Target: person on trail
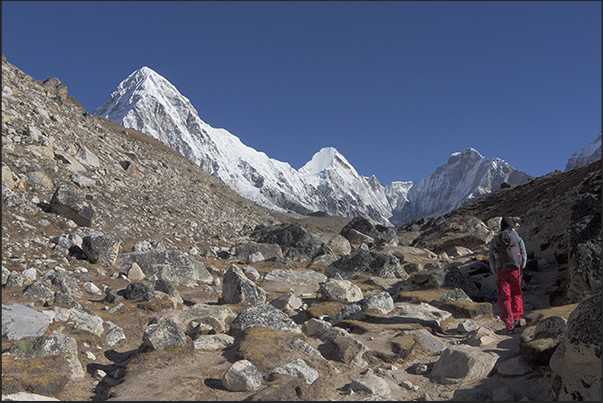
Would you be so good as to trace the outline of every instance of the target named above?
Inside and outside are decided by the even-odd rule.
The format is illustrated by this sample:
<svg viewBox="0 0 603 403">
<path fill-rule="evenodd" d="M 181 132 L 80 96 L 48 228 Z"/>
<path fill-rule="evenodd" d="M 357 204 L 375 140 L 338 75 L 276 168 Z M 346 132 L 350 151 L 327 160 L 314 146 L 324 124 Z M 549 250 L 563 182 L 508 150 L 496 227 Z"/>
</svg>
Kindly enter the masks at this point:
<svg viewBox="0 0 603 403">
<path fill-rule="evenodd" d="M 521 271 L 525 268 L 527 261 L 527 256 L 524 242 L 513 228 L 514 224 L 510 217 L 504 217 L 501 221 L 501 230 L 491 241 L 489 247 L 489 262 L 490 268 L 495 276 L 496 289 L 497 293 L 499 312 L 499 316 L 505 325 L 508 334 L 514 333 L 515 327 L 520 327 L 520 320 L 523 314 L 523 303 L 521 285 Z"/>
</svg>

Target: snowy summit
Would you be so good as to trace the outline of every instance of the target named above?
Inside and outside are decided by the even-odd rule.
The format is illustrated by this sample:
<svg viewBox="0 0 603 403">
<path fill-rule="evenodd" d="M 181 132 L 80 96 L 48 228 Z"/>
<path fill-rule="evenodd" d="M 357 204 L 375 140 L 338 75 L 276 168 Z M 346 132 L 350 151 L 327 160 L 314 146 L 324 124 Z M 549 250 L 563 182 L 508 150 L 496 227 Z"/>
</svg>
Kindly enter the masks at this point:
<svg viewBox="0 0 603 403">
<path fill-rule="evenodd" d="M 391 226 L 409 222 L 413 219 L 444 214 L 459 206 L 498 188 L 502 182 L 518 184 L 527 181 L 528 175 L 516 170 L 498 158 L 489 161 L 472 148 L 452 154 L 448 161 L 427 177 L 418 182 L 395 181 L 383 187 L 374 176 L 370 178 L 359 175 L 352 165 L 333 147 L 322 148 L 298 171 L 287 163 L 276 160 L 243 144 L 240 139 L 224 129 L 216 129 L 201 120 L 193 105 L 171 83 L 151 69 L 145 66 L 131 74 L 119 84 L 106 103 L 93 112 L 127 127 L 135 129 L 161 141 L 224 182 L 239 194 L 259 205 L 280 211 L 291 211 L 303 214 L 318 212 L 348 217 L 363 216 L 375 223 Z"/>
</svg>

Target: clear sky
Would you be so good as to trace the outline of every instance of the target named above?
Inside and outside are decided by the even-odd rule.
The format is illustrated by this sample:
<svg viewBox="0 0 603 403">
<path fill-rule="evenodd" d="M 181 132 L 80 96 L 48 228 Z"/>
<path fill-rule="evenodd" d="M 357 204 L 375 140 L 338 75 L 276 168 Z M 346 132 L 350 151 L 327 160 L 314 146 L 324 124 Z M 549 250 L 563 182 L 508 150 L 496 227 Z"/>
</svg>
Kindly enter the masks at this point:
<svg viewBox="0 0 603 403">
<path fill-rule="evenodd" d="M 194 105 L 203 121 L 216 128 L 225 128 L 247 145 L 298 169 L 323 147 L 333 146 L 364 176 L 374 175 L 384 185 L 394 181 L 420 180 L 442 165 L 451 154 L 472 146 L 487 158 L 497 157 L 535 177 L 557 170 L 563 170 L 571 154 L 595 140 L 601 132 L 602 70 L 602 13 L 600 1 L 465 1 L 385 1 L 283 2 L 73 1 L 2 1 L 2 50 L 8 61 L 39 81 L 56 76 L 89 113 L 104 103 L 119 83 L 141 66 L 148 66 L 171 82 Z"/>
</svg>

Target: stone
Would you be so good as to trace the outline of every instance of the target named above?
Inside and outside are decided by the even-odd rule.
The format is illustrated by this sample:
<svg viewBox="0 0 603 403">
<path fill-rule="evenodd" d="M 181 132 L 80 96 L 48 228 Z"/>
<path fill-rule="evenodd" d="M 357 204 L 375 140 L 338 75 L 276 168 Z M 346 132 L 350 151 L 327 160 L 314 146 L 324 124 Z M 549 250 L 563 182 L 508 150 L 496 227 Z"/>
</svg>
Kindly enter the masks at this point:
<svg viewBox="0 0 603 403">
<path fill-rule="evenodd" d="M 560 336 L 565 331 L 566 327 L 567 321 L 564 317 L 556 315 L 551 315 L 541 320 L 537 323 L 536 328 L 534 332 L 534 338 L 538 339 L 541 338 L 548 338 Z"/>
<path fill-rule="evenodd" d="M 265 303 L 261 305 L 246 308 L 234 319 L 230 325 L 231 331 L 235 333 L 241 333 L 250 328 L 257 327 L 261 327 L 281 331 L 286 331 L 296 333 L 301 333 L 301 330 L 297 324 L 283 312 L 279 310 L 269 303 Z"/>
<path fill-rule="evenodd" d="M 144 331 L 142 338 L 143 345 L 155 350 L 162 350 L 170 346 L 182 346 L 187 344 L 186 336 L 183 330 L 172 320 L 168 318 L 163 318 L 158 321 L 158 323 L 149 325 Z"/>
<path fill-rule="evenodd" d="M 191 323 L 202 324 L 208 326 L 217 333 L 223 333 L 229 330 L 230 324 L 236 316 L 235 312 L 227 306 L 213 305 L 202 303 L 197 304 L 167 313 L 161 316 L 163 318 L 168 318 L 181 327 L 185 332 L 189 332 Z"/>
<path fill-rule="evenodd" d="M 305 285 L 317 284 L 325 281 L 328 279 L 326 275 L 310 270 L 291 270 L 275 269 L 265 275 L 263 281 L 267 281 L 284 282 L 292 284 Z"/>
<path fill-rule="evenodd" d="M 225 303 L 244 303 L 254 305 L 263 304 L 266 300 L 266 292 L 247 277 L 241 269 L 234 265 L 232 265 L 225 273 L 223 277 L 222 298 Z"/>
<path fill-rule="evenodd" d="M 152 250 L 148 251 L 124 253 L 119 254 L 117 266 L 120 272 L 127 272 L 134 262 L 140 267 L 146 277 L 150 278 L 154 275 L 161 279 L 166 279 L 173 283 L 182 284 L 196 284 L 199 279 L 200 267 L 204 268 L 202 263 L 179 251 L 175 250 Z"/>
<path fill-rule="evenodd" d="M 498 374 L 502 376 L 522 376 L 529 373 L 533 371 L 532 367 L 528 363 L 528 362 L 521 357 L 514 357 L 496 364 L 495 369 Z"/>
<path fill-rule="evenodd" d="M 308 336 L 313 336 L 318 335 L 327 329 L 331 328 L 332 324 L 326 321 L 314 318 L 309 319 L 305 324 L 306 328 L 306 332 Z"/>
<path fill-rule="evenodd" d="M 567 322 L 567 329 L 561 343 L 550 360 L 550 367 L 561 379 L 562 384 L 558 396 L 558 400 L 600 400 L 602 395 L 601 338 L 601 292 L 580 302 L 576 308 L 569 316 Z"/>
<path fill-rule="evenodd" d="M 88 258 L 91 263 L 96 264 L 100 264 L 106 267 L 112 267 L 116 262 L 119 254 L 119 250 L 122 243 L 120 240 L 111 235 L 99 233 L 89 235 L 82 237 L 82 244 L 81 248 Z"/>
<path fill-rule="evenodd" d="M 475 347 L 460 345 L 455 345 L 445 349 L 434 365 L 432 370 L 429 375 L 431 379 L 441 384 L 457 384 L 487 377 L 498 359 L 498 355 L 488 352 L 484 352 L 480 349 Z"/>
<path fill-rule="evenodd" d="M 361 309 L 360 305 L 356 304 L 350 304 L 342 307 L 332 320 L 333 324 L 336 324 L 344 320 L 356 320 L 361 321 L 367 318 L 366 317 Z"/>
<path fill-rule="evenodd" d="M 329 279 L 327 281 L 319 283 L 319 292 L 323 301 L 339 301 L 353 303 L 361 300 L 363 296 L 361 289 L 357 286 L 349 281 L 345 280 Z"/>
<path fill-rule="evenodd" d="M 60 185 L 55 191 L 50 201 L 50 206 L 52 211 L 73 221 L 80 226 L 87 227 L 91 226 L 96 216 L 96 212 L 93 206 L 88 200 L 85 195 L 81 193 L 78 189 L 70 185 Z"/>
<path fill-rule="evenodd" d="M 71 379 L 75 380 L 79 380 L 83 379 L 85 374 L 81 363 L 78 359 L 78 350 L 77 343 L 75 339 L 62 334 L 53 334 L 49 335 L 44 335 L 24 340 L 17 341 L 12 344 L 9 349 L 13 353 L 30 357 L 40 357 L 52 355 L 60 355 L 66 358 L 71 369 Z"/>
<path fill-rule="evenodd" d="M 365 391 L 371 394 L 383 397 L 387 397 L 391 394 L 391 390 L 385 380 L 369 371 L 369 372 L 363 375 L 359 378 L 353 380 L 350 384 L 350 388 L 355 391 Z"/>
<path fill-rule="evenodd" d="M 53 181 L 43 172 L 37 171 L 33 171 L 35 172 L 29 172 L 27 175 L 28 179 L 33 183 L 49 189 L 52 189 L 54 186 Z"/>
<path fill-rule="evenodd" d="M 298 224 L 287 224 L 272 226 L 258 226 L 253 232 L 250 237 L 259 243 L 278 244 L 283 252 L 283 257 L 287 257 L 292 259 L 309 260 L 316 256 L 320 249 L 321 244 L 306 230 Z"/>
<path fill-rule="evenodd" d="M 2 305 L 2 337 L 6 336 L 8 340 L 18 340 L 26 338 L 42 336 L 52 321 L 49 316 L 21 304 L 13 304 L 11 305 Z"/>
<path fill-rule="evenodd" d="M 228 391 L 250 391 L 257 390 L 262 384 L 263 379 L 258 369 L 248 360 L 239 360 L 232 364 L 232 365 L 225 373 L 222 378 L 222 384 Z"/>
<path fill-rule="evenodd" d="M 133 262 L 127 272 L 128 279 L 132 281 L 140 281 L 145 279 L 146 277 L 144 273 L 140 267 L 136 262 Z"/>
<path fill-rule="evenodd" d="M 317 371 L 309 365 L 302 359 L 297 359 L 293 361 L 284 365 L 279 366 L 272 369 L 267 373 L 266 378 L 268 381 L 272 380 L 273 374 L 281 374 L 288 375 L 294 377 L 300 377 L 304 378 L 307 384 L 313 384 L 316 379 L 318 379 L 319 375 Z"/>
<path fill-rule="evenodd" d="M 445 331 L 447 325 L 452 317 L 451 313 L 442 310 L 423 302 L 417 304 L 403 303 L 396 303 L 395 319 L 403 323 L 417 323 L 423 326 L 432 327 L 439 331 Z"/>
<path fill-rule="evenodd" d="M 79 310 L 75 308 L 69 310 L 70 314 L 70 318 L 74 321 L 74 328 L 83 330 L 99 336 L 104 332 L 103 324 L 103 319 L 96 315 L 88 314 Z"/>
<path fill-rule="evenodd" d="M 229 348 L 235 345 L 235 338 L 229 335 L 223 334 L 209 334 L 207 335 L 201 335 L 197 337 L 194 341 L 194 347 L 196 350 L 209 351 L 214 351 Z"/>
<path fill-rule="evenodd" d="M 341 335 L 334 338 L 331 343 L 330 358 L 353 366 L 359 368 L 365 367 L 367 363 L 363 357 L 365 352 L 369 351 L 368 347 L 363 343 L 349 335 Z"/>
<path fill-rule="evenodd" d="M 393 311 L 394 309 L 394 302 L 392 296 L 387 292 L 382 292 L 367 296 L 358 302 L 363 312 L 368 313 L 375 312 L 375 311 L 385 315 Z"/>
<path fill-rule="evenodd" d="M 396 257 L 388 253 L 373 251 L 358 250 L 356 253 L 344 256 L 330 264 L 325 271 L 325 276 L 332 277 L 337 273 L 341 275 L 345 280 L 351 278 L 356 274 L 365 274 L 371 276 L 406 279 L 408 276 L 402 267 L 400 266 L 399 261 Z"/>
<path fill-rule="evenodd" d="M 296 311 L 300 309 L 303 303 L 301 299 L 293 294 L 292 292 L 286 292 L 272 301 L 271 300 L 271 304 L 278 309 L 286 312 L 287 313 Z"/>
</svg>

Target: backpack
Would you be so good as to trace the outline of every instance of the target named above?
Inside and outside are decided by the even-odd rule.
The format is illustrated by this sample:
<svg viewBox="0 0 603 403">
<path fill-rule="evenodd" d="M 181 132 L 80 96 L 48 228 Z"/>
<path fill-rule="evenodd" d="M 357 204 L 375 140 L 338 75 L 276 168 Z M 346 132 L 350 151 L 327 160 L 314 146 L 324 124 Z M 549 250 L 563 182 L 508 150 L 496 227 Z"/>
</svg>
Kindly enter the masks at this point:
<svg viewBox="0 0 603 403">
<path fill-rule="evenodd" d="M 521 268 L 521 253 L 519 245 L 518 235 L 512 230 L 509 231 L 503 230 L 496 237 L 495 246 L 498 254 L 497 261 L 499 258 L 501 263 L 500 266 L 504 271 L 510 272 Z"/>
</svg>

